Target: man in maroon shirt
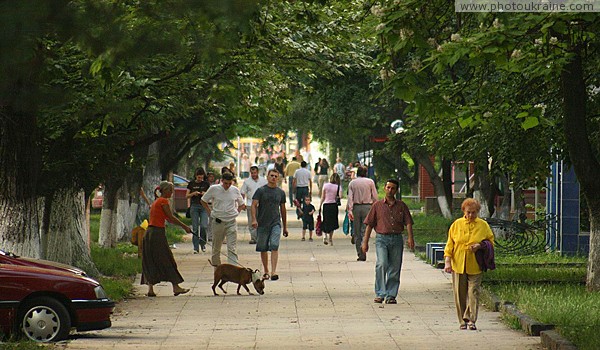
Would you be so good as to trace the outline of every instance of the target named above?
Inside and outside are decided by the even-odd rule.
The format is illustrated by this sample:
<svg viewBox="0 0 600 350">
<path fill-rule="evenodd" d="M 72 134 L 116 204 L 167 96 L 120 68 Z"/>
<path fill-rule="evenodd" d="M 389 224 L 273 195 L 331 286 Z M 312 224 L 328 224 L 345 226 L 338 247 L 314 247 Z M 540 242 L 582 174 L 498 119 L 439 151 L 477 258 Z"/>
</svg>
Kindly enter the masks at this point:
<svg viewBox="0 0 600 350">
<path fill-rule="evenodd" d="M 368 250 L 368 243 L 373 228 L 377 232 L 376 243 L 376 249 L 377 259 L 376 264 L 375 289 L 376 297 L 373 302 L 381 304 L 384 300 L 388 304 L 397 304 L 396 299 L 400 283 L 400 273 L 402 262 L 404 243 L 402 235 L 405 226 L 408 233 L 407 243 L 410 249 L 414 249 L 414 242 L 412 226 L 413 220 L 408 207 L 403 201 L 395 199 L 399 184 L 396 179 L 388 179 L 385 188 L 386 198 L 376 201 L 372 206 L 364 222 L 367 226 L 361 248 L 365 255 Z"/>
</svg>

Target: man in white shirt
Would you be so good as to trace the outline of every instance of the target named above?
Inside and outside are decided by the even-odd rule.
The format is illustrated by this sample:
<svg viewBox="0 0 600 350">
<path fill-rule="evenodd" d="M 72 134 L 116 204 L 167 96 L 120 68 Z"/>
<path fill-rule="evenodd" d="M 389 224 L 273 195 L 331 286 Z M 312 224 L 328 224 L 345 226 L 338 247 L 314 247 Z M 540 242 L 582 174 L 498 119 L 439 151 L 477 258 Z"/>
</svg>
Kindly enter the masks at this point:
<svg viewBox="0 0 600 350">
<path fill-rule="evenodd" d="M 259 177 L 258 173 L 259 171 L 258 166 L 252 165 L 250 168 L 250 177 L 245 180 L 241 188 L 241 195 L 245 200 L 247 208 L 252 205 L 252 199 L 256 190 L 260 187 L 267 185 L 267 181 L 264 177 Z M 251 244 L 256 244 L 257 234 L 257 230 L 252 225 L 252 215 L 250 210 L 247 210 L 248 228 L 250 232 L 251 238 L 249 242 Z"/>
<path fill-rule="evenodd" d="M 366 261 L 366 254 L 361 247 L 366 227 L 364 222 L 370 210 L 373 203 L 378 200 L 378 194 L 373 180 L 367 177 L 367 167 L 360 166 L 357 170 L 357 178 L 352 180 L 348 186 L 347 208 L 349 219 L 353 221 L 354 227 L 354 233 L 352 237 L 355 244 L 358 257 L 357 261 Z"/>
<path fill-rule="evenodd" d="M 341 158 L 337 158 L 336 162 L 333 168 L 334 172 L 338 174 L 340 177 L 340 184 L 343 194 L 343 182 L 345 175 L 345 167 L 342 162 L 342 160 Z"/>
<path fill-rule="evenodd" d="M 307 164 L 304 160 L 301 163 L 301 167 L 294 173 L 293 186 L 296 190 L 296 200 L 301 201 L 307 196 L 312 196 L 312 189 L 311 172 L 306 168 Z M 296 212 L 298 219 L 300 219 L 300 215 L 297 207 Z"/>
<path fill-rule="evenodd" d="M 233 180 L 233 174 L 225 172 L 222 176 L 221 183 L 216 185 L 212 185 L 203 196 L 201 202 L 211 219 L 213 239 L 212 252 L 212 263 L 217 266 L 221 264 L 220 253 L 221 255 L 221 247 L 226 236 L 227 236 L 228 262 L 234 265 L 238 265 L 238 258 L 236 250 L 237 238 L 237 228 L 236 219 L 240 211 L 247 209 L 238 187 L 232 186 Z M 212 208 L 207 204 L 212 201 Z"/>
</svg>

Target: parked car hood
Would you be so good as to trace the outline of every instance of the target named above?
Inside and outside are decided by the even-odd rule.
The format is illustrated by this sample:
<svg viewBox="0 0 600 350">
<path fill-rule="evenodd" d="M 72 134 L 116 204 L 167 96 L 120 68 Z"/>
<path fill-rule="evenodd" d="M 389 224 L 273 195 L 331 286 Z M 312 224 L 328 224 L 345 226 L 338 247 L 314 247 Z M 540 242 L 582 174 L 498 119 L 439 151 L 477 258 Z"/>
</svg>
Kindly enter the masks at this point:
<svg viewBox="0 0 600 350">
<path fill-rule="evenodd" d="M 36 259 L 24 257 L 19 256 L 13 253 L 6 252 L 0 249 L 0 263 L 25 266 L 30 266 L 57 270 L 83 276 L 87 276 L 87 274 L 82 270 L 76 267 L 61 263 L 47 260 L 40 259 Z"/>
</svg>

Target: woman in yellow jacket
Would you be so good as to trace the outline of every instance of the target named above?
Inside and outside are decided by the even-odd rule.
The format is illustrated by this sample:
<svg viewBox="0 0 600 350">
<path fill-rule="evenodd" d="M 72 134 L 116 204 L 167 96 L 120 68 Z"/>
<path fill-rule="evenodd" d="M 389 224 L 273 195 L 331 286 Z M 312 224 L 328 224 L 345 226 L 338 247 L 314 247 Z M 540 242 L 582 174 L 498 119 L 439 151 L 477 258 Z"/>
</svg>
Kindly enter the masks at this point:
<svg viewBox="0 0 600 350">
<path fill-rule="evenodd" d="M 477 319 L 480 289 L 482 278 L 482 271 L 476 260 L 475 252 L 481 248 L 481 242 L 487 239 L 494 245 L 494 236 L 487 222 L 477 217 L 482 205 L 477 200 L 467 197 L 460 206 L 465 216 L 456 220 L 449 229 L 447 242 L 444 250 L 445 264 L 444 271 L 452 274 L 452 281 L 455 303 L 461 330 L 469 329 L 476 330 L 475 323 Z"/>
</svg>

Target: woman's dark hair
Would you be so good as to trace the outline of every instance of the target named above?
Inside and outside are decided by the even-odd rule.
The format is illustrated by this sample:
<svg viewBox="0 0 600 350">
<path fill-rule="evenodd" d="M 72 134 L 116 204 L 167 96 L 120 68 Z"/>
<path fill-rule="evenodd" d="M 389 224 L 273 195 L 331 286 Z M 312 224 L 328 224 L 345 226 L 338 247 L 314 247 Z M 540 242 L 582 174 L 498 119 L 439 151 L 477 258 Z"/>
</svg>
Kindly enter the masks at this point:
<svg viewBox="0 0 600 350">
<path fill-rule="evenodd" d="M 204 169 L 202 168 L 204 167 L 200 167 L 195 170 L 194 176 L 202 175 L 206 177 L 206 173 Z"/>
<path fill-rule="evenodd" d="M 221 175 L 226 174 L 224 173 L 229 173 L 233 174 L 231 170 L 229 169 L 231 168 L 229 168 L 225 166 L 226 167 L 222 167 L 221 170 Z"/>
<path fill-rule="evenodd" d="M 363 166 L 359 166 L 357 169 L 357 173 L 356 171 L 357 176 L 362 177 L 366 177 L 367 173 L 367 168 Z"/>
</svg>

